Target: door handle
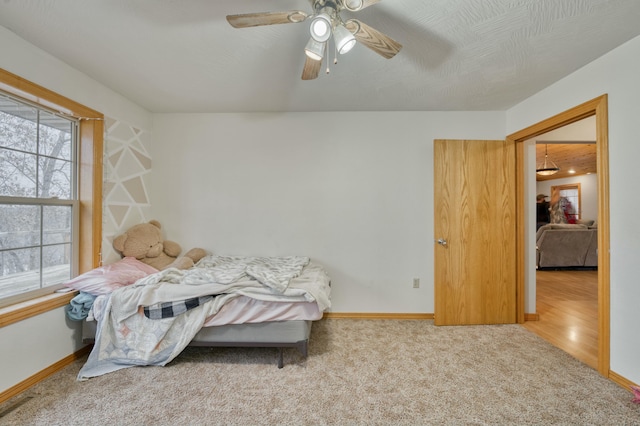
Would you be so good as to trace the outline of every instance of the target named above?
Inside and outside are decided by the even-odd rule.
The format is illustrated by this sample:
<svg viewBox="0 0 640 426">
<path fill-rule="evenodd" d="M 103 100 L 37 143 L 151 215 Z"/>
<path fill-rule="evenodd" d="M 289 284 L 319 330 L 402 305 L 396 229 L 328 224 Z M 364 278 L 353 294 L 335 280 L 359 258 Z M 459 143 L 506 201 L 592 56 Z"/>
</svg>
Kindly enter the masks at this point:
<svg viewBox="0 0 640 426">
<path fill-rule="evenodd" d="M 447 242 L 446 239 L 441 238 L 435 241 L 440 245 L 444 246 L 445 247 L 447 246 Z"/>
</svg>

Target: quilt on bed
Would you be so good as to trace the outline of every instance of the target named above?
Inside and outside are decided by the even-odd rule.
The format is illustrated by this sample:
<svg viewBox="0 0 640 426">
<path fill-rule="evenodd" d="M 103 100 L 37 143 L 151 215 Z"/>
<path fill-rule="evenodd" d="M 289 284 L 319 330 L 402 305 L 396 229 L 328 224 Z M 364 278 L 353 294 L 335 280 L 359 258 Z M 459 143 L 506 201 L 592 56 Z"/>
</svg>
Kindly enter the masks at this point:
<svg viewBox="0 0 640 426">
<path fill-rule="evenodd" d="M 215 314 L 227 302 L 241 295 L 264 301 L 316 302 L 321 312 L 330 307 L 330 281 L 324 269 L 303 257 L 260 258 L 252 257 L 207 256 L 191 269 L 183 270 L 172 268 L 144 277 L 131 286 L 121 288 L 106 296 L 100 296 L 93 308 L 101 307 L 93 314 L 98 323 L 94 347 L 86 363 L 78 374 L 78 379 L 83 380 L 135 365 L 165 365 L 178 355 L 202 327 L 207 318 Z M 177 315 L 156 319 L 147 318 L 144 314 L 144 307 L 178 303 L 197 298 L 201 303 Z"/>
</svg>

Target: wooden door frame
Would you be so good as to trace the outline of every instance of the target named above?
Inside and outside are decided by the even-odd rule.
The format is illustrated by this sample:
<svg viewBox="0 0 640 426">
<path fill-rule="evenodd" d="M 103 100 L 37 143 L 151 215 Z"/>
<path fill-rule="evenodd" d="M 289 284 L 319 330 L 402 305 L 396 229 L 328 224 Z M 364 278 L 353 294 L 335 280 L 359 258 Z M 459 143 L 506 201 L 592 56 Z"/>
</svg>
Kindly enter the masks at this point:
<svg viewBox="0 0 640 426">
<path fill-rule="evenodd" d="M 507 136 L 507 140 L 516 144 L 516 234 L 517 238 L 516 249 L 516 301 L 517 323 L 525 323 L 525 232 L 526 228 L 524 202 L 525 185 L 526 181 L 524 171 L 524 141 L 591 116 L 595 116 L 596 130 L 598 217 L 598 354 L 598 370 L 601 375 L 609 378 L 610 370 L 610 252 L 609 181 L 608 130 L 608 96 L 603 95 Z"/>
</svg>

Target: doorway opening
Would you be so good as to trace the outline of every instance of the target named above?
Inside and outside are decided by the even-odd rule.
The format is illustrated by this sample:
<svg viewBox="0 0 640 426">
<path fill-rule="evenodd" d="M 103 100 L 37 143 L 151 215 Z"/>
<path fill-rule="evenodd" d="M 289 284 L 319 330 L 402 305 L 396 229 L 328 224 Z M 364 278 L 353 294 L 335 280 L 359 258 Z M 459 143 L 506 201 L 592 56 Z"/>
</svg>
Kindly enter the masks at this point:
<svg viewBox="0 0 640 426">
<path fill-rule="evenodd" d="M 525 174 L 525 141 L 576 122 L 588 117 L 595 116 L 596 128 L 597 174 L 598 249 L 597 291 L 598 297 L 598 352 L 597 369 L 601 375 L 608 377 L 610 362 L 610 336 L 609 332 L 610 316 L 609 222 L 608 174 L 608 125 L 607 94 L 599 97 L 508 136 L 507 140 L 515 143 L 516 147 L 517 227 L 517 323 L 524 323 L 527 316 L 536 313 L 525 313 L 525 300 L 528 288 L 534 285 L 526 276 L 535 267 L 526 245 L 532 244 L 526 237 L 529 223 L 525 209 L 525 188 L 527 180 Z"/>
<path fill-rule="evenodd" d="M 535 237 L 529 245 L 535 244 L 535 271 L 528 276 L 530 282 L 535 282 L 535 287 L 529 286 L 528 295 L 535 300 L 535 305 L 526 306 L 529 312 L 536 312 L 538 320 L 525 322 L 524 327 L 593 368 L 598 369 L 597 215 L 597 176 L 595 115 L 587 118 L 539 136 L 527 142 L 527 154 L 531 157 L 535 148 L 536 168 L 535 180 L 536 212 Z M 548 172 L 536 173 L 548 153 L 557 169 L 553 174 Z M 529 171 L 528 189 L 532 191 L 533 171 Z M 527 165 L 533 166 L 530 157 Z"/>
</svg>

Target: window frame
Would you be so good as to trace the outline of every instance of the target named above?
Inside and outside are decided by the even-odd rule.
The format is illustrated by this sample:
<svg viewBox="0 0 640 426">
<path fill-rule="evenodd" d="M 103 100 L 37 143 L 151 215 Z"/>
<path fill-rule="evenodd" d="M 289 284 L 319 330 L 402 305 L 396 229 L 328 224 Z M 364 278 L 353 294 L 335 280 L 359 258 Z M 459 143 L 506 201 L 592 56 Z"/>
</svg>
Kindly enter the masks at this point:
<svg viewBox="0 0 640 426">
<path fill-rule="evenodd" d="M 0 195 L 1 205 L 12 206 L 30 206 L 39 209 L 40 221 L 44 220 L 44 209 L 48 207 L 62 206 L 71 208 L 72 216 L 72 225 L 70 232 L 73 237 L 70 246 L 72 257 L 69 272 L 71 277 L 76 276 L 78 268 L 77 262 L 78 254 L 78 246 L 77 242 L 79 215 L 79 203 L 77 195 L 78 177 L 77 157 L 78 147 L 78 130 L 79 120 L 56 112 L 50 108 L 46 108 L 41 105 L 30 102 L 12 95 L 0 89 L 0 97 L 5 98 L 29 108 L 38 109 L 34 114 L 34 124 L 37 128 L 42 125 L 42 116 L 57 116 L 64 120 L 69 126 L 71 144 L 68 159 L 58 158 L 58 160 L 65 161 L 71 165 L 72 177 L 71 184 L 68 189 L 70 197 L 43 197 L 41 193 L 41 184 L 40 179 L 37 175 L 40 170 L 40 162 L 42 158 L 49 157 L 48 153 L 42 153 L 40 149 L 40 131 L 35 131 L 36 143 L 30 150 L 3 145 L 3 149 L 31 157 L 36 165 L 34 183 L 35 187 L 33 196 Z M 43 257 L 40 257 L 39 288 L 7 296 L 0 299 L 0 307 L 4 307 L 45 295 L 64 287 L 63 283 L 53 284 L 46 284 L 44 280 Z M 9 251 L 25 249 L 36 249 L 42 252 L 49 244 L 43 238 L 36 244 L 31 244 L 27 247 L 10 247 L 0 251 Z"/>
<path fill-rule="evenodd" d="M 17 98 L 51 109 L 78 120 L 77 174 L 79 214 L 77 246 L 78 250 L 78 274 L 88 271 L 100 265 L 102 226 L 103 146 L 104 142 L 104 115 L 99 112 L 0 68 L 0 89 Z M 65 305 L 74 294 L 55 293 L 50 294 L 25 301 L 0 309 L 0 327 Z"/>
<path fill-rule="evenodd" d="M 581 205 L 582 201 L 581 192 L 581 185 L 580 181 L 575 183 L 565 184 L 561 185 L 557 185 L 551 186 L 551 195 L 558 193 L 560 196 L 560 192 L 566 190 L 573 190 L 577 191 L 577 208 L 576 220 L 582 220 L 582 210 Z"/>
</svg>

